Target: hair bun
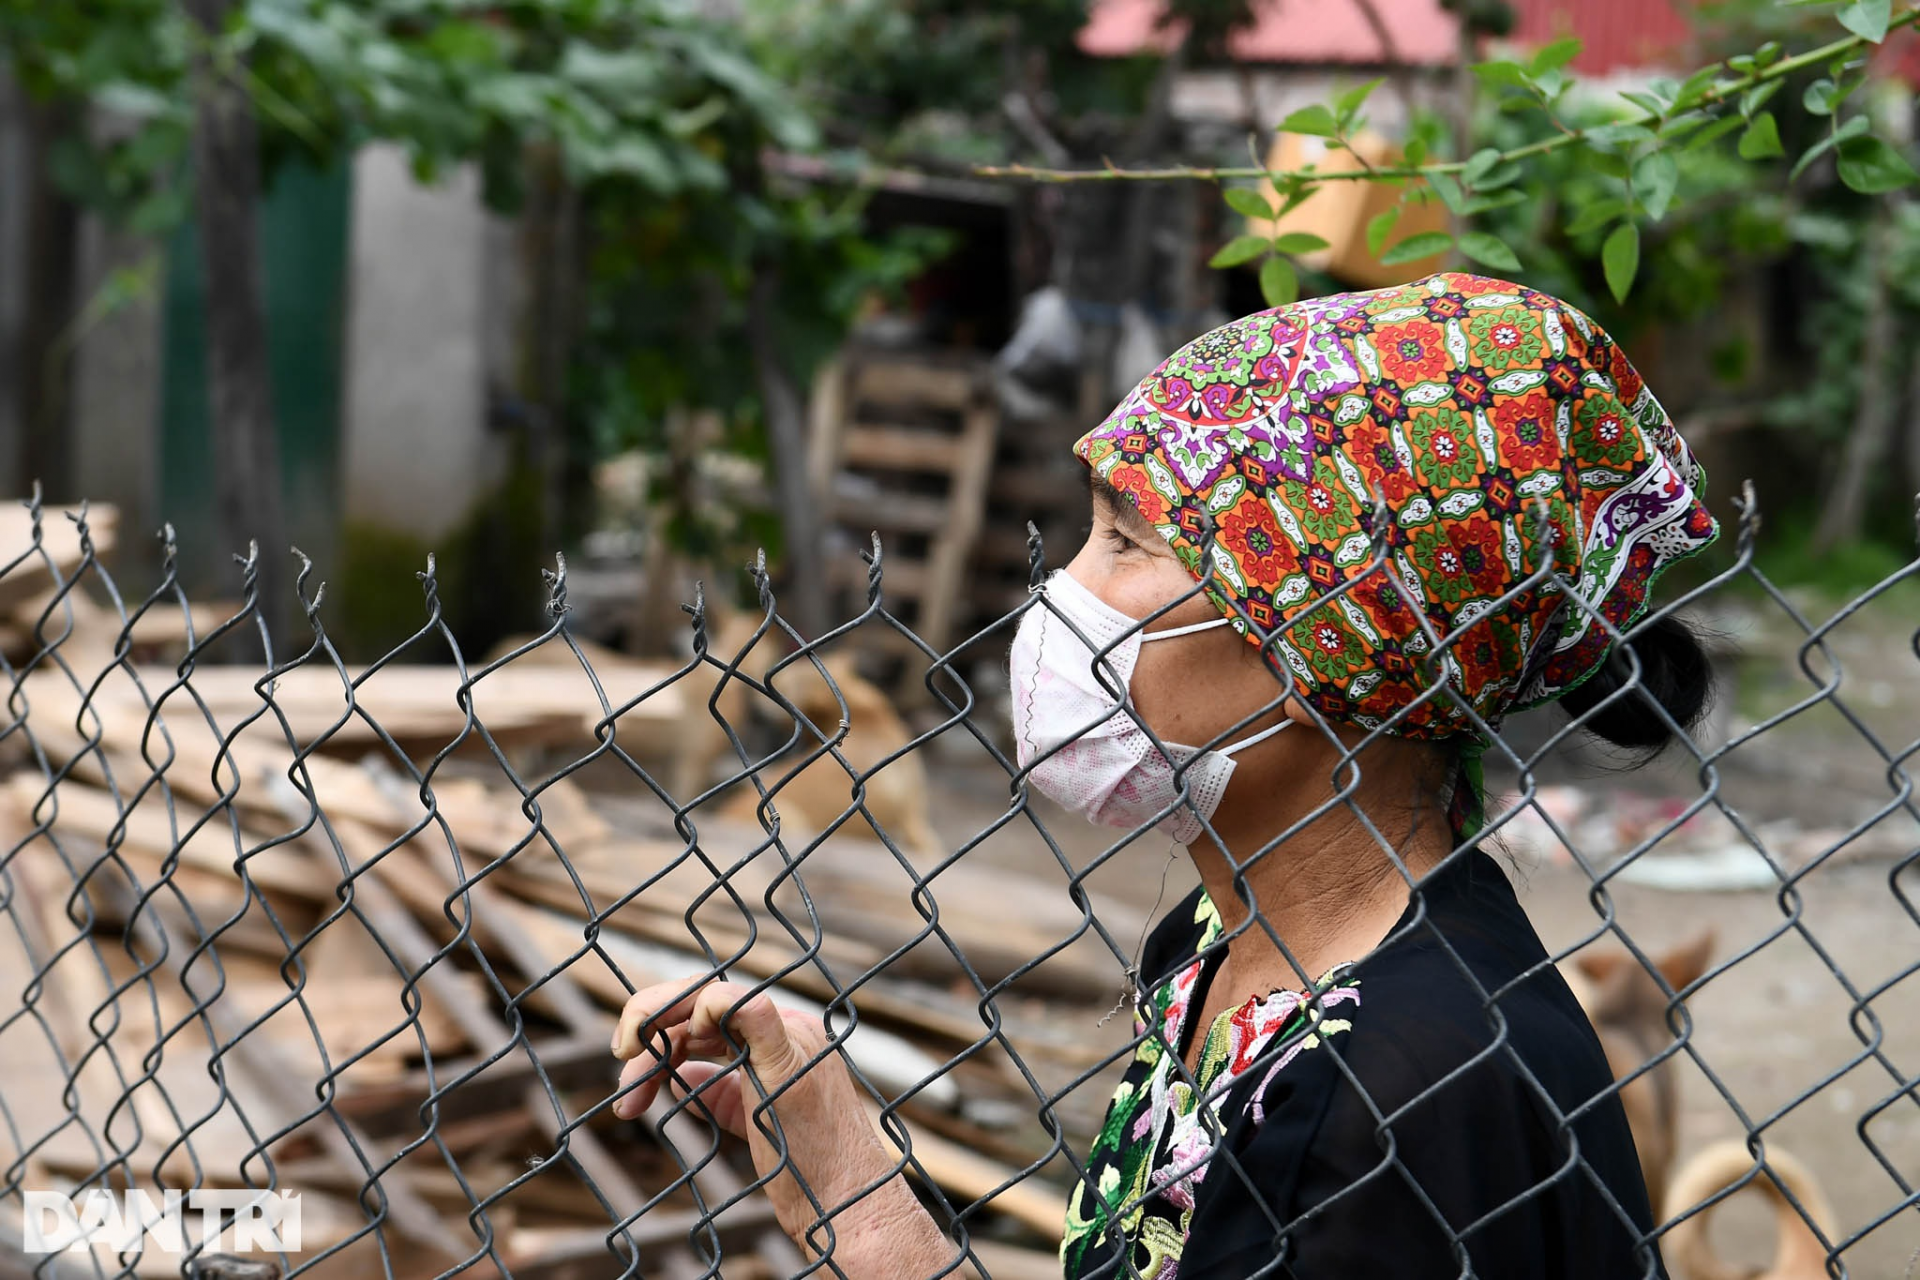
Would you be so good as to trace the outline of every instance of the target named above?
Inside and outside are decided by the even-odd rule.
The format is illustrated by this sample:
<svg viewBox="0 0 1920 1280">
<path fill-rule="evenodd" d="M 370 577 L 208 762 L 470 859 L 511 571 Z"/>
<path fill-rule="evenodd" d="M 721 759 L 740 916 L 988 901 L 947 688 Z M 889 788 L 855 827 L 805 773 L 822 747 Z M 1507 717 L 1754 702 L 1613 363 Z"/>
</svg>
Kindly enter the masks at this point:
<svg viewBox="0 0 1920 1280">
<path fill-rule="evenodd" d="M 1671 724 L 1690 731 L 1701 722 L 1712 700 L 1715 670 L 1697 634 L 1684 622 L 1669 614 L 1635 631 L 1630 639 L 1614 646 L 1598 671 L 1559 699 L 1559 704 L 1585 729 L 1614 746 L 1654 754 L 1676 740 Z M 1627 691 L 1604 707 L 1599 705 L 1623 690 Z"/>
</svg>

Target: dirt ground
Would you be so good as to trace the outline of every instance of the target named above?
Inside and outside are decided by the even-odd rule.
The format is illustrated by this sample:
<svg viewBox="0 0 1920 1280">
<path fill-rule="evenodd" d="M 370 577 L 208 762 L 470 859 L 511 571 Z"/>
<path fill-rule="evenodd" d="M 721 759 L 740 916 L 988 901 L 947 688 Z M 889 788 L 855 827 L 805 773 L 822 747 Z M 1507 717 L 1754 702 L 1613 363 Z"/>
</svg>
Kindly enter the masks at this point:
<svg viewBox="0 0 1920 1280">
<path fill-rule="evenodd" d="M 1695 1028 L 1681 1064 L 1680 1156 L 1755 1129 L 1808 1164 L 1835 1209 L 1847 1275 L 1873 1280 L 1920 1277 L 1920 1207 L 1897 1208 L 1920 1180 L 1920 1094 L 1911 1093 L 1920 1071 L 1920 900 L 1920 871 L 1901 862 L 1920 848 L 1920 820 L 1898 807 L 1886 760 L 1828 700 L 1815 702 L 1828 670 L 1816 654 L 1813 679 L 1798 669 L 1794 643 L 1776 634 L 1757 643 L 1750 625 L 1708 741 L 1739 743 L 1707 769 L 1683 755 L 1627 775 L 1573 752 L 1542 763 L 1543 801 L 1577 810 L 1571 829 L 1592 863 L 1605 868 L 1703 794 L 1716 802 L 1642 859 L 1677 882 L 1726 874 L 1753 887 L 1691 890 L 1618 880 L 1608 883 L 1608 901 L 1621 927 L 1653 954 L 1713 929 L 1715 970 L 1689 1004 Z M 1835 655 L 1851 673 L 1841 687 L 1855 713 L 1900 759 L 1920 727 L 1920 678 L 1899 621 L 1835 635 Z M 1516 830 L 1509 861 L 1525 904 L 1550 950 L 1566 950 L 1595 932 L 1602 919 L 1588 874 L 1552 845 Z M 1167 841 L 1141 840 L 1121 852 L 1086 880 L 1098 911 L 1128 943 L 1147 916 L 1177 900 L 1195 881 L 1184 855 L 1169 862 Z M 1006 811 L 1007 780 L 975 747 L 947 749 L 934 817 L 943 837 L 957 844 Z M 1742 1196 L 1715 1214 L 1714 1239 L 1723 1257 L 1753 1265 L 1764 1263 L 1771 1247 L 1771 1214 L 1754 1196 Z M 1016 823 L 971 854 L 1066 884 L 1066 874 L 1024 823 Z M 1108 847 L 1108 836 L 1036 800 L 1036 808 L 1073 866 L 1084 867 Z M 1747 851 L 1727 813 L 1738 814 L 1789 874 L 1814 864 L 1789 891 Z M 1103 1075 L 1075 1092 L 1089 1108 L 1106 1096 L 1112 1081 Z M 1119 1044 L 1127 1033 L 1117 1020 L 1086 1035 Z M 1545 738 L 1546 726 L 1519 726 L 1516 741 Z M 1865 832 L 1824 859 L 1819 855 L 1854 832 Z M 1720 621 L 1737 634 L 1744 624 L 1737 615 Z"/>
</svg>

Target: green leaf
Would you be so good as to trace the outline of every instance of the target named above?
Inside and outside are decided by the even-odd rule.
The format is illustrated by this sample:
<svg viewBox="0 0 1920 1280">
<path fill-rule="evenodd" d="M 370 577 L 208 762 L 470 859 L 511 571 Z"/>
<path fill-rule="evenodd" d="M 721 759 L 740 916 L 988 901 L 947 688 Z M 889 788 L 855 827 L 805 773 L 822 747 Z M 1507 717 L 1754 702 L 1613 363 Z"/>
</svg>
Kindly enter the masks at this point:
<svg viewBox="0 0 1920 1280">
<path fill-rule="evenodd" d="M 1224 192 L 1225 203 L 1236 212 L 1250 219 L 1271 220 L 1275 217 L 1275 208 L 1271 201 L 1259 192 L 1248 188 L 1230 188 Z"/>
<path fill-rule="evenodd" d="M 1745 122 L 1739 116 L 1730 114 L 1719 119 L 1696 134 L 1688 141 L 1683 150 L 1692 151 L 1708 146 L 1742 126 Z"/>
<path fill-rule="evenodd" d="M 1316 104 L 1293 112 L 1278 126 L 1277 131 L 1311 136 L 1334 137 L 1338 134 L 1337 122 L 1331 110 L 1323 105 Z"/>
<path fill-rule="evenodd" d="M 1347 90 L 1337 95 L 1335 99 L 1335 110 L 1338 117 L 1343 120 L 1350 120 L 1381 85 L 1385 83 L 1385 77 L 1380 77 Z"/>
<path fill-rule="evenodd" d="M 1778 60 L 1784 51 L 1784 45 L 1777 40 L 1769 41 L 1754 52 L 1754 57 L 1758 66 L 1763 68 L 1771 65 Z"/>
<path fill-rule="evenodd" d="M 1521 271 L 1521 263 L 1510 247 L 1496 236 L 1483 232 L 1468 232 L 1461 236 L 1458 243 L 1460 250 L 1466 257 L 1501 271 L 1516 272 Z"/>
<path fill-rule="evenodd" d="M 679 175 L 665 152 L 651 139 L 642 134 L 628 133 L 604 142 L 578 139 L 567 149 L 568 159 L 575 173 L 587 178 L 617 175 L 634 178 L 657 193 L 670 194 L 680 187 Z"/>
<path fill-rule="evenodd" d="M 1366 241 L 1369 253 L 1377 259 L 1382 253 L 1386 240 L 1390 236 L 1402 213 L 1402 205 L 1396 204 L 1369 220 L 1366 230 Z"/>
<path fill-rule="evenodd" d="M 1529 65 L 1531 72 L 1536 76 L 1561 68 L 1577 57 L 1583 46 L 1583 41 L 1577 37 L 1565 37 L 1543 46 L 1534 53 Z"/>
<path fill-rule="evenodd" d="M 1680 115 L 1670 118 L 1659 127 L 1657 134 L 1663 140 L 1676 140 L 1709 123 L 1713 118 L 1704 111 L 1690 110 Z"/>
<path fill-rule="evenodd" d="M 1427 175 L 1429 183 L 1449 210 L 1457 215 L 1463 212 L 1466 198 L 1459 182 L 1450 174 L 1435 172 Z"/>
<path fill-rule="evenodd" d="M 1640 255 L 1640 232 L 1636 223 L 1626 222 L 1617 227 L 1607 238 L 1602 249 L 1603 266 L 1608 285 L 1617 301 L 1623 302 L 1630 291 L 1638 271 Z"/>
<path fill-rule="evenodd" d="M 1618 198 L 1608 198 L 1597 201 L 1582 208 L 1566 228 L 1567 234 L 1574 236 L 1582 235 L 1614 221 L 1626 213 L 1628 209 L 1626 201 Z"/>
<path fill-rule="evenodd" d="M 1655 139 L 1655 133 L 1644 124 L 1632 123 L 1617 123 L 1595 127 L 1588 130 L 1586 135 L 1588 143 L 1597 149 L 1608 149 L 1621 146 L 1628 146 Z"/>
<path fill-rule="evenodd" d="M 1419 137 L 1412 137 L 1406 144 L 1403 151 L 1403 160 L 1407 166 L 1417 168 L 1424 164 L 1427 156 L 1428 146 L 1426 139 Z"/>
<path fill-rule="evenodd" d="M 1853 0 L 1841 9 L 1837 15 L 1839 22 L 1850 31 L 1871 43 L 1878 44 L 1885 40 L 1891 17 L 1891 0 Z"/>
<path fill-rule="evenodd" d="M 1678 183 L 1679 173 L 1677 161 L 1670 152 L 1660 151 L 1647 156 L 1636 167 L 1634 177 L 1634 190 L 1649 216 L 1656 221 L 1663 219 L 1671 204 Z"/>
<path fill-rule="evenodd" d="M 1741 100 L 1740 108 L 1742 116 L 1750 118 L 1782 88 L 1783 81 L 1775 80 L 1755 87 L 1744 94 Z"/>
<path fill-rule="evenodd" d="M 1818 116 L 1831 116 L 1837 108 L 1842 98 L 1838 85 L 1832 79 L 1822 78 L 1810 83 L 1803 94 L 1803 105 L 1809 113 Z"/>
<path fill-rule="evenodd" d="M 182 116 L 186 114 L 175 99 L 149 86 L 122 80 L 103 84 L 90 94 L 93 104 L 115 115 L 140 120 L 173 116 Z"/>
<path fill-rule="evenodd" d="M 1299 288 L 1297 272 L 1289 259 L 1277 254 L 1268 258 L 1260 270 L 1259 281 L 1263 297 L 1269 307 L 1285 307 L 1298 300 Z"/>
<path fill-rule="evenodd" d="M 1837 135 L 1830 134 L 1816 142 L 1805 151 L 1790 171 L 1789 181 L 1795 181 L 1818 159 L 1836 146 L 1839 140 Z"/>
<path fill-rule="evenodd" d="M 1516 187 L 1508 187 L 1501 190 L 1476 197 L 1468 202 L 1463 211 L 1464 216 L 1475 217 L 1487 212 L 1525 202 L 1529 199 L 1528 193 Z"/>
<path fill-rule="evenodd" d="M 1271 240 L 1265 236 L 1242 235 L 1231 240 L 1214 254 L 1209 261 L 1209 267 L 1224 268 L 1242 264 L 1269 252 L 1273 246 Z"/>
<path fill-rule="evenodd" d="M 1474 64 L 1471 70 L 1482 83 L 1492 87 L 1510 87 L 1532 90 L 1534 82 L 1527 69 L 1516 62 L 1505 60 L 1495 60 Z"/>
<path fill-rule="evenodd" d="M 1454 238 L 1449 232 L 1429 231 L 1410 236 L 1388 249 L 1379 259 L 1383 265 L 1397 265 L 1427 258 L 1446 251 L 1454 245 Z"/>
<path fill-rule="evenodd" d="M 1461 183 L 1468 188 L 1474 187 L 1486 173 L 1490 172 L 1502 160 L 1502 153 L 1496 148 L 1486 148 L 1477 152 L 1467 160 L 1460 176 Z"/>
<path fill-rule="evenodd" d="M 1296 255 L 1314 252 L 1330 247 L 1328 241 L 1318 235 L 1302 232 L 1294 232 L 1280 236 L 1275 242 L 1274 247 L 1279 254 Z"/>
<path fill-rule="evenodd" d="M 1840 178 L 1847 187 L 1862 194 L 1877 195 L 1900 189 L 1920 180 L 1920 175 L 1901 152 L 1883 140 L 1872 136 L 1849 138 L 1840 145 L 1838 167 Z"/>
<path fill-rule="evenodd" d="M 1777 123 L 1771 112 L 1762 112 L 1752 120 L 1738 144 L 1738 154 L 1742 159 L 1751 160 L 1767 159 L 1784 155 L 1784 149 L 1780 136 Z"/>
<path fill-rule="evenodd" d="M 1643 110 L 1650 116 L 1659 117 L 1664 115 L 1670 106 L 1670 102 L 1648 92 L 1632 91 L 1623 91 L 1620 96 Z"/>
<path fill-rule="evenodd" d="M 1717 63 L 1698 69 L 1682 84 L 1675 98 L 1675 107 L 1682 108 L 1692 106 L 1702 98 L 1720 71 L 1722 65 Z"/>
<path fill-rule="evenodd" d="M 1625 181 L 1629 178 L 1631 169 L 1627 155 L 1594 150 L 1588 158 L 1588 164 L 1592 171 L 1601 175 Z"/>
</svg>

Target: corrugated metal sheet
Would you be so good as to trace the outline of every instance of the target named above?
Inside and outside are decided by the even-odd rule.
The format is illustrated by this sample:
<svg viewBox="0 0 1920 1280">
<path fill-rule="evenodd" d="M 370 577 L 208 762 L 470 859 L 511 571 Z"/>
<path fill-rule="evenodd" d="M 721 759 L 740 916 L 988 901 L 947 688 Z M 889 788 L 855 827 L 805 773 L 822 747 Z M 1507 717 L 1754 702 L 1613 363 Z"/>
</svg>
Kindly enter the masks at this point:
<svg viewBox="0 0 1920 1280">
<path fill-rule="evenodd" d="M 1455 61 L 1457 39 L 1455 19 L 1434 0 L 1372 0 L 1394 43 L 1390 57 L 1354 0 L 1267 0 L 1257 26 L 1235 38 L 1230 49 L 1237 60 L 1266 63 L 1446 65 Z M 1516 41 L 1533 46 L 1570 34 L 1580 36 L 1587 44 L 1573 66 L 1586 75 L 1682 63 L 1690 53 L 1691 29 L 1671 0 L 1510 0 L 1517 13 Z M 1097 0 L 1077 43 L 1094 56 L 1122 56 L 1169 44 L 1169 37 L 1155 28 L 1163 7 L 1159 0 Z"/>
</svg>

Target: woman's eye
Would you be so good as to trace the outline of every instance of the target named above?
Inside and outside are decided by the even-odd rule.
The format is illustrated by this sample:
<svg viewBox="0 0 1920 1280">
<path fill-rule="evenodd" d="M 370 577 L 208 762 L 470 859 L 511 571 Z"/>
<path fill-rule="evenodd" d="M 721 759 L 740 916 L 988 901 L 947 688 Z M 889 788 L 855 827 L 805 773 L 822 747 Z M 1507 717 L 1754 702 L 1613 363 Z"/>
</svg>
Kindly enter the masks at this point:
<svg viewBox="0 0 1920 1280">
<path fill-rule="evenodd" d="M 1132 548 L 1135 544 L 1132 539 L 1115 527 L 1110 526 L 1102 530 L 1102 536 L 1113 550 L 1122 550 Z"/>
</svg>

